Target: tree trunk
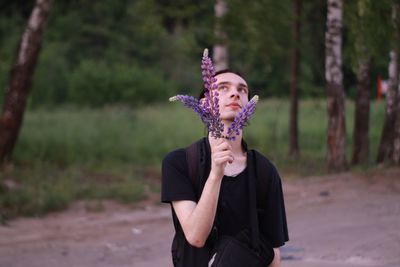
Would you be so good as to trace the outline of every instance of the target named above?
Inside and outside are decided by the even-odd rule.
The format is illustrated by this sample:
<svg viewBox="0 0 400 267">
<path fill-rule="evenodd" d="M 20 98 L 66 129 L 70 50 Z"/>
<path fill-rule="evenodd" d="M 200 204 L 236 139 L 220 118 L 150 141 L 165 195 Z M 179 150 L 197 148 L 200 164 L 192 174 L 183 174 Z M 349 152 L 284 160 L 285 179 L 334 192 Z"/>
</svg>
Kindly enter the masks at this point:
<svg viewBox="0 0 400 267">
<path fill-rule="evenodd" d="M 397 66 L 398 68 L 396 73 L 397 75 L 397 81 L 396 92 L 394 112 L 395 112 L 394 134 L 393 147 L 393 153 L 392 160 L 394 164 L 400 164 L 400 73 L 399 68 L 400 40 L 400 2 L 398 1 L 393 7 L 393 20 L 395 31 L 395 49 L 397 53 Z"/>
<path fill-rule="evenodd" d="M 213 48 L 213 60 L 216 70 L 221 70 L 229 68 L 228 59 L 228 49 L 226 43 L 226 33 L 222 29 L 221 20 L 227 11 L 227 5 L 225 0 L 216 0 L 214 8 L 215 10 L 216 23 L 215 27 L 215 31 L 216 43 Z"/>
<path fill-rule="evenodd" d="M 47 21 L 52 0 L 37 0 L 30 17 L 26 28 L 21 39 L 16 57 L 15 63 L 11 70 L 9 82 L 4 101 L 2 114 L 0 118 L 0 162 L 3 162 L 11 157 L 11 154 L 15 145 L 22 122 L 28 96 L 32 83 L 32 79 L 40 50 L 42 41 L 43 30 Z"/>
<path fill-rule="evenodd" d="M 395 118 L 394 131 L 393 150 L 393 154 L 392 159 L 393 163 L 399 165 L 400 163 L 400 81 L 398 81 L 397 92 L 397 98 L 395 111 L 396 113 Z M 398 77 L 400 77 L 400 73 L 398 73 Z"/>
<path fill-rule="evenodd" d="M 388 69 L 389 75 L 388 86 L 388 90 L 386 94 L 386 102 L 384 123 L 379 146 L 378 151 L 377 159 L 377 163 L 381 163 L 388 159 L 392 158 L 393 149 L 394 135 L 395 113 L 395 101 L 397 97 L 398 75 L 398 54 L 394 51 L 390 51 L 390 60 Z"/>
<path fill-rule="evenodd" d="M 294 15 L 293 26 L 293 33 L 294 45 L 292 53 L 291 72 L 291 86 L 290 119 L 290 126 L 289 133 L 290 139 L 289 146 L 289 156 L 294 157 L 298 157 L 300 152 L 299 148 L 298 135 L 298 80 L 299 72 L 300 50 L 300 38 L 301 16 L 301 7 L 302 3 L 301 0 L 293 0 Z"/>
<path fill-rule="evenodd" d="M 372 64 L 370 59 L 360 59 L 358 63 L 358 67 L 357 78 L 358 81 L 357 90 L 355 120 L 353 135 L 353 147 L 352 164 L 364 164 L 368 163 L 369 151 L 369 124 L 370 102 L 370 75 Z"/>
<path fill-rule="evenodd" d="M 345 118 L 345 94 L 343 86 L 342 59 L 342 27 L 343 5 L 343 0 L 328 0 L 327 13 L 327 27 L 325 43 L 326 49 L 326 59 L 325 66 L 326 70 L 327 92 L 328 127 L 327 132 L 327 161 L 329 169 L 340 170 L 347 168 L 345 152 L 346 131 Z"/>
</svg>

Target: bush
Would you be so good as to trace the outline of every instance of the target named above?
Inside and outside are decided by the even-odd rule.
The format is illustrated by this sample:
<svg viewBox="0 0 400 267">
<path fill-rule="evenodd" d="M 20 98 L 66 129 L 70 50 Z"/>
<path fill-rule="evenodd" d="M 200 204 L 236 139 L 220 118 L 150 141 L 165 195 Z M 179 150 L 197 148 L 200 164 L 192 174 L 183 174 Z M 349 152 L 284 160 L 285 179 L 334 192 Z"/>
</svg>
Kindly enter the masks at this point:
<svg viewBox="0 0 400 267">
<path fill-rule="evenodd" d="M 63 44 L 53 42 L 45 46 L 40 55 L 33 82 L 32 94 L 29 102 L 31 107 L 46 106 L 50 106 L 65 103 L 67 100 L 68 83 L 69 67 L 65 56 L 67 47 Z"/>
<path fill-rule="evenodd" d="M 107 65 L 103 62 L 98 62 L 91 60 L 86 60 L 81 63 L 71 75 L 69 90 L 69 96 L 72 101 L 80 105 L 101 106 L 114 103 L 124 103 L 133 105 L 141 103 L 149 103 L 168 98 L 176 90 L 177 86 L 172 82 L 168 80 L 158 71 L 150 69 L 144 69 L 134 65 Z"/>
</svg>

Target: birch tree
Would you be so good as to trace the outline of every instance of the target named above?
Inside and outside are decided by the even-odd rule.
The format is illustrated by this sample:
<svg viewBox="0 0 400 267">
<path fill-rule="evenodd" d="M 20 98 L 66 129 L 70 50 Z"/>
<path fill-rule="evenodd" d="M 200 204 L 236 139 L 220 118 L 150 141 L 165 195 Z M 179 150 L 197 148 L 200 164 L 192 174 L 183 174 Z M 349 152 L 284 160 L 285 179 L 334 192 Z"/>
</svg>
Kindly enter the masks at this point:
<svg viewBox="0 0 400 267">
<path fill-rule="evenodd" d="M 393 3 L 392 8 L 392 26 L 393 30 L 392 39 L 392 49 L 390 53 L 390 59 L 388 69 L 389 76 L 388 83 L 388 90 L 386 94 L 386 100 L 384 124 L 383 127 L 377 157 L 377 163 L 381 163 L 386 160 L 399 162 L 398 158 L 400 157 L 400 139 L 400 118 L 397 117 L 400 111 L 399 92 L 400 81 L 399 72 L 399 40 L 400 42 L 399 8 L 400 4 Z"/>
<path fill-rule="evenodd" d="M 48 17 L 52 2 L 52 0 L 37 0 L 35 5 L 32 11 L 26 27 L 19 44 L 15 62 L 11 70 L 8 85 L 6 89 L 2 113 L 0 119 L 0 163 L 10 158 L 12 152 L 16 142 L 23 119 L 25 108 L 32 83 L 32 79 L 41 47 L 43 33 Z"/>
<path fill-rule="evenodd" d="M 327 85 L 327 102 L 328 118 L 327 141 L 327 158 L 328 168 L 339 170 L 347 167 L 345 152 L 346 138 L 345 109 L 345 94 L 343 86 L 342 59 L 342 28 L 343 6 L 343 0 L 328 0 L 327 5 L 327 27 L 325 37 L 325 47 L 326 51 L 325 68 L 325 73 Z"/>
<path fill-rule="evenodd" d="M 226 34 L 223 30 L 221 21 L 227 12 L 227 3 L 223 0 L 216 0 L 214 8 L 215 12 L 216 22 L 215 29 L 215 33 L 216 43 L 213 48 L 213 60 L 217 71 L 220 70 L 227 69 L 229 64 L 228 61 L 228 48 L 226 42 Z"/>
</svg>

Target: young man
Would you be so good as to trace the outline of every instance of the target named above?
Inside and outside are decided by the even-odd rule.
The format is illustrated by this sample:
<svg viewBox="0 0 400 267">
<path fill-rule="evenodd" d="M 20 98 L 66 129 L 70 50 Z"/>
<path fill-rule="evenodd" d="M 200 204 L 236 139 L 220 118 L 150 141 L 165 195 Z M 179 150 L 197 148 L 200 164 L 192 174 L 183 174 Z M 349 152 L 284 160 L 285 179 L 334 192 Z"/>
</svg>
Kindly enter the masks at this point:
<svg viewBox="0 0 400 267">
<path fill-rule="evenodd" d="M 222 138 L 216 139 L 209 135 L 205 140 L 209 150 L 207 155 L 208 163 L 205 184 L 199 197 L 196 193 L 196 189 L 189 176 L 187 155 L 184 149 L 178 149 L 168 154 L 163 161 L 162 172 L 162 202 L 171 203 L 176 233 L 172 247 L 174 266 L 196 266 L 203 267 L 208 266 L 213 228 L 216 218 L 218 219 L 218 235 L 227 235 L 234 236 L 249 225 L 248 204 L 249 194 L 247 190 L 248 174 L 246 170 L 248 164 L 256 164 L 248 159 L 246 146 L 242 139 L 242 131 L 233 142 Z M 288 239 L 287 225 L 280 177 L 272 163 L 260 154 L 262 164 L 268 165 L 269 173 L 265 174 L 267 180 L 266 196 L 261 197 L 265 202 L 265 211 L 259 218 L 260 234 L 271 243 L 274 248 L 275 257 L 270 266 L 276 267 L 280 265 L 280 254 L 279 249 Z M 226 131 L 236 116 L 249 100 L 249 88 L 242 76 L 230 71 L 223 71 L 216 74 L 219 96 L 220 117 Z M 183 242 L 176 241 L 179 234 L 184 235 Z"/>
</svg>

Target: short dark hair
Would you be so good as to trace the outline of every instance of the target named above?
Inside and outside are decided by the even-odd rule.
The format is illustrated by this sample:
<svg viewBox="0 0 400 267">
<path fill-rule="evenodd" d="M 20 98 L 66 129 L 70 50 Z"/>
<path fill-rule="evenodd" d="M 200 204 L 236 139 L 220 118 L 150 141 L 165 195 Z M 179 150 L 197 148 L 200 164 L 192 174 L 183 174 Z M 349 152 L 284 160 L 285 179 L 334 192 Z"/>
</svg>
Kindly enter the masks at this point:
<svg viewBox="0 0 400 267">
<path fill-rule="evenodd" d="M 217 71 L 214 76 L 214 77 L 221 74 L 227 73 L 231 73 L 235 74 L 239 76 L 245 80 L 246 80 L 242 74 L 240 72 L 229 69 L 224 69 Z M 198 99 L 204 98 L 205 92 L 205 88 L 203 87 L 199 95 Z M 250 90 L 248 90 L 248 96 L 250 100 Z"/>
</svg>

